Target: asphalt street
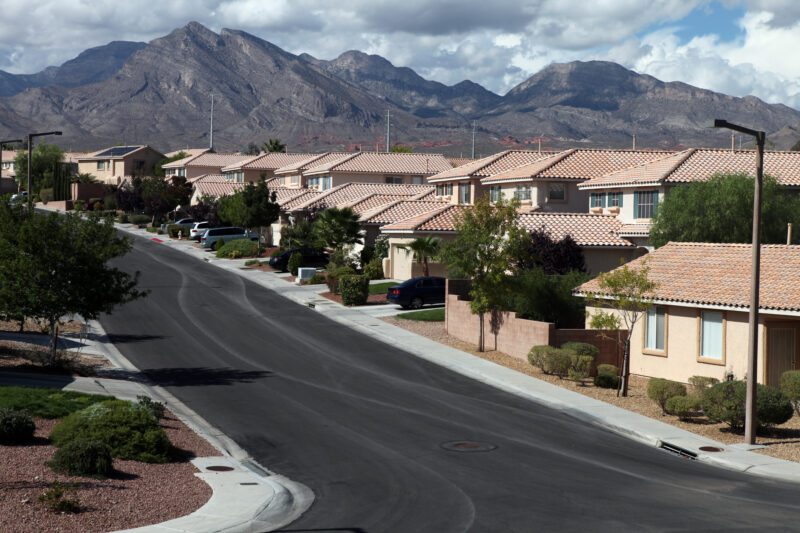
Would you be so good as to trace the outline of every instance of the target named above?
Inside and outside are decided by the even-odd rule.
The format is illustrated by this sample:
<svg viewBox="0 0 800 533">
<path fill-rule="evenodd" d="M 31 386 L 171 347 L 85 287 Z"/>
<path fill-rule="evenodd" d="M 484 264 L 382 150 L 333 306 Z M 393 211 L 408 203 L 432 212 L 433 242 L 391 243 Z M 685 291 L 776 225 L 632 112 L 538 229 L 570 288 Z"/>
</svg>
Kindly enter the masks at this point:
<svg viewBox="0 0 800 533">
<path fill-rule="evenodd" d="M 271 291 L 160 244 L 137 237 L 133 252 L 116 263 L 123 270 L 141 271 L 140 286 L 151 290 L 149 297 L 126 305 L 100 321 L 121 352 L 139 368 L 248 451 L 261 465 L 312 488 L 316 499 L 307 513 L 283 531 L 421 532 L 492 531 L 791 531 L 800 528 L 800 486 L 715 468 L 630 441 L 554 410 L 466 378 L 342 326 Z"/>
</svg>

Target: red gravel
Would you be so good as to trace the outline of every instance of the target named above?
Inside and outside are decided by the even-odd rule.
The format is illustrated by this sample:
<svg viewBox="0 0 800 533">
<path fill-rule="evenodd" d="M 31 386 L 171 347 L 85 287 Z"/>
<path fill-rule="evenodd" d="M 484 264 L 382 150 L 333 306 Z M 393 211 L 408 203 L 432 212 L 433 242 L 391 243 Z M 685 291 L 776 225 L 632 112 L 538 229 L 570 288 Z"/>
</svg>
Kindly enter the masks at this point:
<svg viewBox="0 0 800 533">
<path fill-rule="evenodd" d="M 380 305 L 389 303 L 386 298 L 386 294 L 369 294 L 365 305 Z M 341 304 L 342 304 L 342 298 L 340 294 L 334 294 L 330 292 L 323 292 L 319 294 L 319 295 Z"/>
<path fill-rule="evenodd" d="M 0 446 L 2 465 L 0 474 L 0 531 L 20 533 L 29 532 L 95 532 L 110 531 L 154 524 L 186 515 L 201 507 L 212 495 L 211 488 L 193 474 L 198 470 L 188 461 L 163 464 L 149 464 L 132 461 L 114 460 L 114 468 L 121 473 L 117 478 L 100 480 L 55 474 L 44 463 L 52 458 L 56 448 L 48 443 L 46 438 L 58 421 L 37 419 L 36 444 L 26 446 Z M 219 456 L 220 453 L 169 413 L 161 423 L 174 445 L 196 456 Z M 77 498 L 83 508 L 82 512 L 75 514 L 58 514 L 49 511 L 38 499 L 53 481 L 81 484 L 69 498 Z"/>
</svg>

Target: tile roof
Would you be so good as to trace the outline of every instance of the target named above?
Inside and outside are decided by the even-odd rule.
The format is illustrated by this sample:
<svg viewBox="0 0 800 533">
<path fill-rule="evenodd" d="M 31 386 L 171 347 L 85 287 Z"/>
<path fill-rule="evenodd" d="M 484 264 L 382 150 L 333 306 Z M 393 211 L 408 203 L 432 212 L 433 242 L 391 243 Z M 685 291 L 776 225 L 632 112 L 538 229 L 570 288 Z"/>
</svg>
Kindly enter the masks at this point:
<svg viewBox="0 0 800 533">
<path fill-rule="evenodd" d="M 169 158 L 174 156 L 180 153 L 180 152 L 184 152 L 189 157 L 197 156 L 210 151 L 210 148 L 198 148 L 194 149 L 187 148 L 181 149 L 169 152 L 165 154 L 165 157 Z"/>
<path fill-rule="evenodd" d="M 754 177 L 756 154 L 754 150 L 740 150 L 693 148 L 675 154 L 646 164 L 641 164 L 631 168 L 599 177 L 580 185 L 581 189 L 657 184 L 664 183 L 671 184 L 684 183 L 701 180 L 706 180 L 718 173 L 746 173 Z M 800 186 L 800 152 L 791 152 L 767 151 L 764 155 L 764 173 L 773 177 L 782 185 L 791 186 Z"/>
<path fill-rule="evenodd" d="M 196 157 L 187 164 L 186 167 L 204 167 L 221 169 L 226 166 L 250 157 L 240 153 L 204 153 Z"/>
<path fill-rule="evenodd" d="M 461 166 L 449 169 L 429 177 L 428 180 L 432 182 L 439 181 L 445 181 L 473 177 L 481 178 L 509 170 L 538 160 L 553 154 L 548 152 L 542 153 L 535 151 L 513 150 L 508 150 L 480 159 L 471 162 Z"/>
<path fill-rule="evenodd" d="M 196 155 L 190 155 L 186 157 L 163 165 L 162 164 L 162 168 L 166 169 L 179 168 L 183 168 L 186 164 L 198 156 Z"/>
<path fill-rule="evenodd" d="M 432 190 L 422 192 L 413 196 L 411 199 L 414 200 L 431 200 L 435 198 L 436 197 L 436 193 L 435 189 L 430 189 Z"/>
<path fill-rule="evenodd" d="M 476 160 L 472 158 L 458 157 L 459 158 L 451 157 L 447 158 L 450 163 L 452 167 L 456 167 L 464 165 Z"/>
<path fill-rule="evenodd" d="M 399 200 L 372 211 L 363 215 L 361 220 L 362 224 L 373 224 L 381 226 L 398 222 L 449 206 L 448 202 L 435 201 L 413 200 Z"/>
<path fill-rule="evenodd" d="M 469 208 L 469 206 L 452 204 L 414 216 L 401 221 L 388 224 L 381 228 L 381 232 L 413 233 L 414 232 L 455 232 L 456 223 L 461 214 L 464 210 Z"/>
<path fill-rule="evenodd" d="M 192 186 L 199 196 L 205 196 L 220 197 L 232 195 L 245 187 L 246 184 L 241 182 L 235 182 L 228 180 L 223 176 L 218 174 L 207 174 L 194 181 Z"/>
<path fill-rule="evenodd" d="M 481 179 L 481 183 L 503 183 L 529 180 L 567 156 L 574 151 L 574 149 L 561 152 L 547 154 L 540 158 L 532 162 L 495 174 L 490 175 Z"/>
<path fill-rule="evenodd" d="M 2 161 L 6 162 L 7 161 L 13 161 L 16 156 L 17 152 L 16 150 L 2 150 Z"/>
<path fill-rule="evenodd" d="M 520 225 L 528 231 L 544 229 L 553 239 L 560 240 L 569 235 L 580 247 L 634 247 L 632 243 L 618 235 L 622 224 L 615 216 L 598 214 L 582 213 L 534 212 L 521 214 L 519 218 Z"/>
<path fill-rule="evenodd" d="M 295 210 L 320 209 L 341 205 L 346 203 L 375 193 L 406 196 L 410 197 L 434 188 L 430 185 L 423 185 L 371 183 L 348 182 L 323 192 L 317 197 L 310 200 L 306 203 L 294 206 Z"/>
<path fill-rule="evenodd" d="M 448 160 L 441 154 L 377 152 L 357 152 L 335 160 L 331 160 L 321 164 L 316 164 L 303 173 L 308 175 L 332 172 L 355 173 L 430 175 L 452 168 Z"/>
<path fill-rule="evenodd" d="M 641 236 L 644 237 L 649 236 L 652 224 L 648 223 L 631 223 L 629 224 L 622 224 L 619 230 L 619 235 L 623 237 L 637 237 Z"/>
<path fill-rule="evenodd" d="M 355 213 L 362 214 L 373 210 L 377 208 L 381 208 L 399 200 L 410 198 L 406 195 L 396 195 L 388 194 L 372 193 L 365 196 L 350 200 L 340 204 L 340 207 L 350 207 Z"/>
<path fill-rule="evenodd" d="M 705 305 L 726 307 L 744 311 L 749 310 L 750 284 L 751 244 L 685 243 L 671 242 L 666 245 L 628 264 L 635 269 L 646 259 L 650 269 L 648 277 L 657 284 L 653 294 L 657 301 L 694 305 Z M 767 311 L 777 311 L 800 312 L 800 245 L 762 245 L 761 250 L 761 275 L 759 309 Z M 575 292 L 587 293 L 600 291 L 596 278 L 578 287 Z"/>
<path fill-rule="evenodd" d="M 294 162 L 278 168 L 274 172 L 276 175 L 293 173 L 305 171 L 314 166 L 324 165 L 328 162 L 340 159 L 348 155 L 348 154 L 340 152 L 326 152 L 319 154 L 310 154 L 307 158 L 300 161 Z"/>
<path fill-rule="evenodd" d="M 104 159 L 102 160 L 111 159 L 123 159 L 135 153 L 149 147 L 145 145 L 132 145 L 128 146 L 116 146 L 104 148 L 97 151 L 84 154 L 78 157 L 78 161 Z M 100 155 L 113 150 L 121 151 L 119 155 Z M 128 152 L 124 150 L 129 149 Z"/>
<path fill-rule="evenodd" d="M 282 209 L 286 211 L 293 211 L 296 207 L 307 203 L 323 193 L 314 189 L 294 189 L 299 192 L 297 195 L 287 200 L 282 203 L 279 201 Z"/>
<path fill-rule="evenodd" d="M 244 160 L 237 161 L 223 168 L 222 171 L 253 170 L 275 170 L 282 167 L 303 161 L 315 154 L 307 153 L 294 153 L 270 152 L 257 155 Z"/>
</svg>

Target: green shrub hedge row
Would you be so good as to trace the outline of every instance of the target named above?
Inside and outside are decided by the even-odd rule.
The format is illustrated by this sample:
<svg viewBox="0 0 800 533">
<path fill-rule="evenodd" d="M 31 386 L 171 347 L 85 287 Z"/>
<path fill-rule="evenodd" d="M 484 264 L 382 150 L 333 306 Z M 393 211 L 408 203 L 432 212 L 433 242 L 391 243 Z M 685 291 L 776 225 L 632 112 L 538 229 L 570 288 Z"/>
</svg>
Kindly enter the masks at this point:
<svg viewBox="0 0 800 533">
<path fill-rule="evenodd" d="M 339 278 L 338 287 L 342 297 L 343 304 L 347 306 L 353 306 L 364 305 L 367 301 L 369 293 L 369 280 L 365 275 L 344 275 Z"/>
<path fill-rule="evenodd" d="M 232 259 L 244 257 L 255 256 L 257 252 L 257 243 L 248 239 L 236 239 L 224 244 L 220 245 L 221 241 L 217 241 L 218 247 L 217 245 L 216 257 L 221 258 L 228 258 Z"/>
</svg>

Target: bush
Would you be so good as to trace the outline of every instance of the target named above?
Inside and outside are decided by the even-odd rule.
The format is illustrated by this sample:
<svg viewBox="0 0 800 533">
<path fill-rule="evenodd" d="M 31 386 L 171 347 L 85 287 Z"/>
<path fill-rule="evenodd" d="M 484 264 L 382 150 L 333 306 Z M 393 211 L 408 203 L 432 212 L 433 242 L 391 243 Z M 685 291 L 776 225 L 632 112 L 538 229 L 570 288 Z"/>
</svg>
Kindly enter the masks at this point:
<svg viewBox="0 0 800 533">
<path fill-rule="evenodd" d="M 530 364 L 539 368 L 543 371 L 545 371 L 545 366 L 546 356 L 549 350 L 554 349 L 548 345 L 538 345 L 531 348 L 528 354 L 528 360 Z"/>
<path fill-rule="evenodd" d="M 49 489 L 38 497 L 38 501 L 44 503 L 50 511 L 60 513 L 77 513 L 82 510 L 79 502 L 77 498 L 66 498 L 67 494 L 71 493 L 74 495 L 76 484 L 70 483 L 63 483 L 55 481 L 51 484 Z"/>
<path fill-rule="evenodd" d="M 322 284 L 326 283 L 326 277 L 325 275 L 320 273 L 316 273 L 308 280 L 307 284 L 312 285 Z"/>
<path fill-rule="evenodd" d="M 595 346 L 591 344 L 587 343 L 577 342 L 568 342 L 563 344 L 560 348 L 573 351 L 577 354 L 581 356 L 590 356 L 593 360 L 596 359 L 599 354 L 599 349 Z"/>
<path fill-rule="evenodd" d="M 134 215 L 130 216 L 130 222 L 133 224 L 146 224 L 150 222 L 151 218 L 147 215 L 141 214 L 136 214 L 138 215 Z"/>
<path fill-rule="evenodd" d="M 596 366 L 598 375 L 604 374 L 605 375 L 610 375 L 619 376 L 619 370 L 617 366 L 609 364 L 600 364 Z"/>
<path fill-rule="evenodd" d="M 66 417 L 53 430 L 50 437 L 52 443 L 60 447 L 77 440 L 94 441 L 101 441 L 110 446 L 112 457 L 155 463 L 169 462 L 175 455 L 176 451 L 155 418 L 148 409 L 128 401 L 112 400 L 90 406 Z"/>
<path fill-rule="evenodd" d="M 372 261 L 375 256 L 375 247 L 366 245 L 361 249 L 359 258 L 362 269 L 365 269 L 368 264 Z"/>
<path fill-rule="evenodd" d="M 687 393 L 686 387 L 682 383 L 660 378 L 652 378 L 648 385 L 647 392 L 647 396 L 658 404 L 662 409 L 662 413 L 666 414 L 665 406 L 668 399 L 677 396 L 685 396 Z"/>
<path fill-rule="evenodd" d="M 169 224 L 166 229 L 168 234 L 171 238 L 178 238 L 179 234 L 180 233 L 184 239 L 188 238 L 190 229 L 184 226 L 175 224 Z"/>
<path fill-rule="evenodd" d="M 129 215 L 126 213 L 122 213 L 119 217 L 119 222 L 122 223 L 128 223 L 130 222 Z"/>
<path fill-rule="evenodd" d="M 288 263 L 288 268 L 292 276 L 298 276 L 298 269 L 303 266 L 303 258 L 302 253 L 298 252 L 294 252 L 290 257 Z"/>
<path fill-rule="evenodd" d="M 717 384 L 704 391 L 702 399 L 702 407 L 707 417 L 713 422 L 725 422 L 730 426 L 731 430 L 738 431 L 743 428 L 745 419 L 746 381 L 726 381 Z M 757 384 L 757 416 L 759 427 L 785 423 L 791 418 L 793 411 L 792 405 L 788 398 L 778 389 Z"/>
<path fill-rule="evenodd" d="M 618 389 L 620 382 L 620 377 L 615 374 L 598 374 L 594 379 L 593 383 L 597 387 L 611 389 Z"/>
<path fill-rule="evenodd" d="M 367 301 L 369 290 L 369 280 L 366 276 L 360 275 L 342 275 L 339 280 L 339 284 L 338 288 L 342 297 L 343 305 L 350 306 L 364 305 Z"/>
<path fill-rule="evenodd" d="M 335 294 L 338 294 L 339 292 L 338 286 L 339 278 L 346 275 L 351 275 L 356 274 L 355 270 L 350 267 L 340 267 L 332 270 L 327 273 L 326 282 L 330 291 Z"/>
<path fill-rule="evenodd" d="M 329 262 L 327 266 L 327 270 L 334 270 L 338 268 L 347 267 L 355 269 L 357 265 L 350 253 L 351 249 L 347 246 L 346 246 L 335 249 L 332 253 L 329 254 Z"/>
<path fill-rule="evenodd" d="M 571 360 L 571 365 L 568 371 L 568 376 L 570 380 L 579 381 L 583 386 L 583 380 L 588 377 L 595 360 L 595 356 L 585 355 L 581 355 L 575 353 L 570 354 Z"/>
<path fill-rule="evenodd" d="M 780 387 L 781 391 L 785 394 L 793 406 L 796 413 L 800 414 L 800 370 L 785 371 L 781 376 Z"/>
<path fill-rule="evenodd" d="M 146 230 L 147 232 L 156 234 L 161 235 L 164 233 L 160 228 L 156 227 L 147 227 Z"/>
<path fill-rule="evenodd" d="M 375 252 L 374 257 L 378 259 L 388 258 L 389 254 L 389 240 L 388 235 L 380 235 L 376 238 L 375 245 Z"/>
<path fill-rule="evenodd" d="M 259 266 L 261 265 L 261 261 L 257 259 L 251 259 L 246 261 L 245 260 L 244 266 Z"/>
<path fill-rule="evenodd" d="M 53 188 L 45 188 L 40 191 L 40 196 L 43 203 L 46 204 L 50 201 L 54 201 L 54 193 Z"/>
<path fill-rule="evenodd" d="M 74 200 L 73 203 L 73 209 L 76 211 L 83 211 L 86 209 L 86 205 L 84 201 L 82 200 Z"/>
<path fill-rule="evenodd" d="M 103 209 L 110 211 L 115 211 L 117 208 L 117 203 L 116 199 L 114 195 L 109 195 L 103 198 Z"/>
<path fill-rule="evenodd" d="M 56 451 L 51 462 L 46 463 L 53 471 L 73 476 L 108 477 L 113 473 L 111 451 L 108 445 L 101 441 L 87 441 L 78 439 L 68 443 Z"/>
<path fill-rule="evenodd" d="M 242 257 L 255 256 L 257 253 L 258 244 L 254 241 L 250 241 L 249 239 L 239 239 L 233 240 L 224 245 L 221 239 L 217 242 L 216 257 L 221 258 L 229 258 L 233 259 Z"/>
<path fill-rule="evenodd" d="M 164 418 L 165 414 L 165 404 L 161 402 L 157 402 L 151 399 L 150 397 L 142 395 L 137 395 L 137 401 L 138 405 L 147 409 L 156 419 L 160 419 Z"/>
<path fill-rule="evenodd" d="M 384 278 L 384 274 L 383 269 L 382 260 L 378 259 L 374 259 L 367 263 L 363 270 L 364 274 L 371 280 L 378 280 Z"/>
<path fill-rule="evenodd" d="M 101 198 L 95 197 L 88 199 L 88 204 L 93 206 L 94 204 L 99 203 L 101 202 Z"/>
<path fill-rule="evenodd" d="M 32 441 L 35 430 L 35 424 L 32 417 L 25 411 L 6 408 L 0 408 L 0 444 L 19 444 Z"/>
<path fill-rule="evenodd" d="M 545 358 L 545 369 L 542 370 L 548 374 L 552 374 L 562 378 L 568 375 L 573 365 L 573 360 L 574 352 L 557 348 L 552 348 L 547 351 Z"/>
<path fill-rule="evenodd" d="M 689 382 L 692 387 L 692 393 L 698 397 L 702 397 L 703 392 L 710 387 L 720 382 L 717 378 L 702 376 L 692 376 L 689 378 Z"/>
<path fill-rule="evenodd" d="M 0 387 L 0 407 L 27 411 L 31 416 L 49 419 L 62 418 L 73 412 L 83 409 L 94 403 L 98 403 L 114 399 L 110 396 L 89 394 L 73 391 L 28 387 Z"/>
<path fill-rule="evenodd" d="M 700 398 L 695 396 L 675 396 L 668 399 L 665 404 L 665 409 L 667 413 L 677 416 L 681 420 L 687 420 L 701 413 L 702 407 L 702 402 Z"/>
</svg>

